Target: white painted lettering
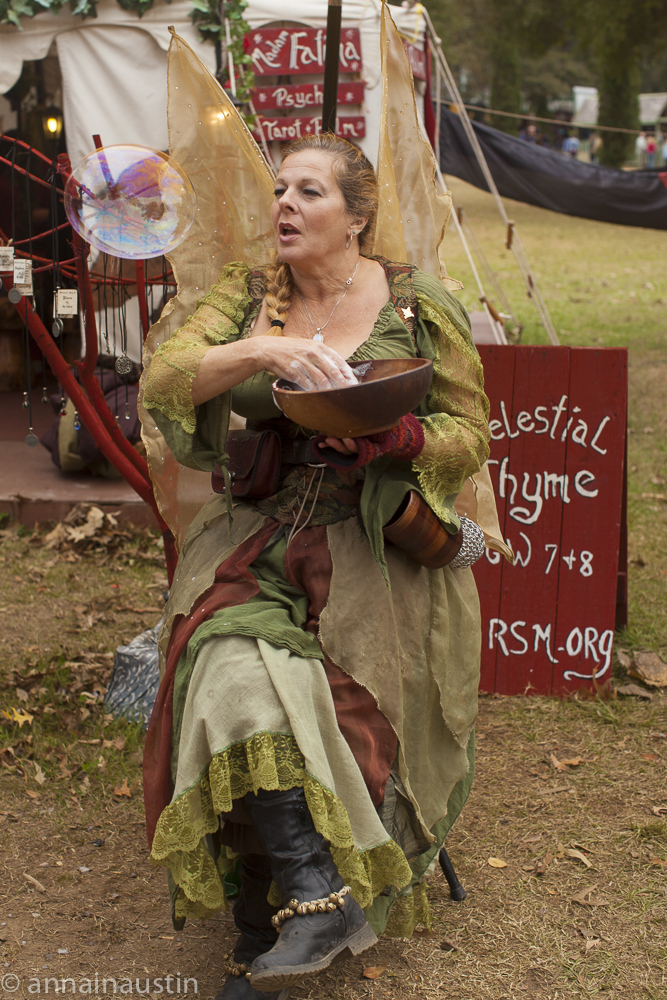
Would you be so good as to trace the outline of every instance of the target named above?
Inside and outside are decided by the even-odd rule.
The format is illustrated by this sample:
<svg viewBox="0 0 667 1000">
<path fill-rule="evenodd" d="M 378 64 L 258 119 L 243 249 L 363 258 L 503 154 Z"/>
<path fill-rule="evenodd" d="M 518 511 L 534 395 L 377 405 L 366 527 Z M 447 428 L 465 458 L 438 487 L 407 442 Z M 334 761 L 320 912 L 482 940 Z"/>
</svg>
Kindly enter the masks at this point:
<svg viewBox="0 0 667 1000">
<path fill-rule="evenodd" d="M 490 564 L 495 565 L 499 563 L 501 558 L 500 553 L 485 546 L 485 554 L 487 559 Z"/>
<path fill-rule="evenodd" d="M 585 488 L 586 484 L 593 482 L 595 479 L 595 475 L 591 472 L 587 470 L 581 470 L 575 474 L 574 481 L 574 487 L 576 492 L 585 497 L 592 498 L 596 497 L 600 491 L 597 488 L 593 490 L 589 490 Z"/>
<path fill-rule="evenodd" d="M 492 440 L 501 440 L 505 436 L 505 432 L 502 429 L 502 425 L 501 421 L 495 420 L 489 421 L 489 428 Z M 495 433 L 498 431 L 502 432 L 499 434 Z"/>
<path fill-rule="evenodd" d="M 562 432 L 560 440 L 564 442 L 567 436 L 567 434 L 574 420 L 574 417 L 570 417 L 568 420 L 566 425 Z"/>
<path fill-rule="evenodd" d="M 526 621 L 515 621 L 510 627 L 510 632 L 515 639 L 522 644 L 523 648 L 510 650 L 511 653 L 518 655 L 522 655 L 526 653 L 529 647 L 529 644 L 523 635 L 518 634 L 516 630 L 520 627 L 526 627 Z"/>
<path fill-rule="evenodd" d="M 499 473 L 499 496 L 503 499 L 506 495 L 506 481 L 511 480 L 513 484 L 511 494 L 509 498 L 509 502 L 510 504 L 514 503 L 515 495 L 518 487 L 518 483 L 516 477 L 508 473 L 507 469 L 509 461 L 509 457 L 507 455 L 501 462 Z"/>
<path fill-rule="evenodd" d="M 569 656 L 574 657 L 579 655 L 583 647 L 583 636 L 580 628 L 576 627 L 569 633 L 566 643 L 566 650 Z"/>
<path fill-rule="evenodd" d="M 555 431 L 561 415 L 566 409 L 567 395 L 562 395 L 558 405 L 550 407 L 555 413 L 555 414 L 549 435 L 553 440 L 555 436 Z"/>
<path fill-rule="evenodd" d="M 580 418 L 578 421 L 577 425 L 573 431 L 571 436 L 571 440 L 585 448 L 586 446 L 586 439 L 588 431 L 588 426 L 586 422 Z"/>
<path fill-rule="evenodd" d="M 592 627 L 586 627 L 584 631 L 584 657 L 588 658 L 590 652 L 592 658 L 596 663 L 599 662 L 596 650 L 594 644 L 598 639 L 598 632 L 596 628 Z"/>
<path fill-rule="evenodd" d="M 503 636 L 507 631 L 508 626 L 504 621 L 498 618 L 490 619 L 489 626 L 488 641 L 489 649 L 493 649 L 494 638 L 496 639 L 505 656 L 509 655 Z M 498 630 L 494 632 L 495 626 L 498 626 Z"/>
<path fill-rule="evenodd" d="M 609 416 L 605 416 L 600 423 L 596 432 L 591 442 L 591 447 L 599 453 L 603 455 L 607 454 L 607 449 L 602 449 L 597 446 L 597 442 L 600 435 L 602 431 L 605 426 L 611 419 Z"/>
<path fill-rule="evenodd" d="M 553 657 L 550 650 L 551 630 L 551 625 L 549 622 L 544 629 L 539 625 L 533 625 L 532 628 L 535 633 L 534 646 L 534 652 L 538 650 L 539 641 L 542 640 L 545 644 L 545 649 L 548 659 L 555 664 L 559 661 Z"/>
<path fill-rule="evenodd" d="M 532 514 L 527 508 L 519 507 L 512 507 L 509 511 L 510 516 L 515 520 L 523 524 L 532 524 L 536 522 L 541 512 L 543 504 L 541 493 L 541 477 L 538 472 L 535 474 L 536 480 L 536 490 L 534 494 L 528 493 L 528 484 L 530 480 L 530 473 L 524 473 L 521 495 L 524 500 L 535 503 L 535 509 Z"/>
<path fill-rule="evenodd" d="M 536 420 L 540 422 L 544 425 L 542 430 L 536 430 L 535 433 L 536 435 L 543 434 L 547 432 L 549 427 L 549 420 L 543 416 L 541 416 L 539 411 L 546 412 L 547 408 L 546 406 L 537 406 L 534 410 L 534 415 Z"/>
<path fill-rule="evenodd" d="M 530 413 L 526 411 L 520 411 L 516 419 L 517 427 L 522 431 L 527 433 L 532 431 L 534 429 L 535 425 Z"/>
<path fill-rule="evenodd" d="M 556 489 L 557 483 L 560 488 L 560 496 L 564 503 L 569 503 L 570 499 L 568 495 L 568 490 L 569 478 L 568 474 L 558 475 L 554 473 L 550 473 L 544 472 L 544 498 L 549 500 L 550 490 L 553 498 L 557 497 Z"/>
<path fill-rule="evenodd" d="M 509 438 L 515 438 L 519 436 L 519 431 L 511 432 L 510 429 L 507 415 L 504 401 L 501 399 L 500 404 L 501 413 L 503 421 L 507 434 Z"/>
<path fill-rule="evenodd" d="M 525 558 L 518 550 L 514 550 L 513 546 L 509 540 L 506 541 L 508 545 L 515 553 L 515 565 L 526 566 L 529 564 L 532 553 L 532 548 L 530 540 L 525 533 L 520 532 L 520 537 L 525 541 L 527 548 Z"/>
</svg>

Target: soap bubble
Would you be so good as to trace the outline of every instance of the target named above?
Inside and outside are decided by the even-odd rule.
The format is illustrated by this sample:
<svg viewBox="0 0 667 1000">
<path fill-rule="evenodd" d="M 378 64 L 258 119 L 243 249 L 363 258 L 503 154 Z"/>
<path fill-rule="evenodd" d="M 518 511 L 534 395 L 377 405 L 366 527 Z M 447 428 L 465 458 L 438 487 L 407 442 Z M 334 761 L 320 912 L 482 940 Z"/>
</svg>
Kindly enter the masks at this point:
<svg viewBox="0 0 667 1000">
<path fill-rule="evenodd" d="M 64 204 L 69 221 L 82 238 L 101 251 L 124 259 L 143 259 L 157 257 L 172 250 L 182 242 L 193 224 L 196 212 L 196 195 L 187 175 L 173 159 L 158 150 L 133 144 L 119 144 L 101 148 L 86 156 L 74 169 L 65 186 Z"/>
</svg>

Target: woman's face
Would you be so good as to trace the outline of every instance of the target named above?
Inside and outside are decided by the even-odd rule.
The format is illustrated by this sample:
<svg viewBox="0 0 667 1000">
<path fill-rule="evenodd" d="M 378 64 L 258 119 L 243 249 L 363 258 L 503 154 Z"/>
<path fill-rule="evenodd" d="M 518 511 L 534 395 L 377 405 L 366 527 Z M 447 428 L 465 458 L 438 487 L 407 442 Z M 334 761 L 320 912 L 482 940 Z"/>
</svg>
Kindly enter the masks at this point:
<svg viewBox="0 0 667 1000">
<path fill-rule="evenodd" d="M 333 172 L 333 156 L 321 150 L 305 150 L 288 156 L 283 162 L 275 182 L 275 197 L 272 207 L 272 220 L 278 254 L 283 261 L 296 265 L 318 261 L 344 249 L 351 223 L 345 208 L 343 196 Z"/>
</svg>

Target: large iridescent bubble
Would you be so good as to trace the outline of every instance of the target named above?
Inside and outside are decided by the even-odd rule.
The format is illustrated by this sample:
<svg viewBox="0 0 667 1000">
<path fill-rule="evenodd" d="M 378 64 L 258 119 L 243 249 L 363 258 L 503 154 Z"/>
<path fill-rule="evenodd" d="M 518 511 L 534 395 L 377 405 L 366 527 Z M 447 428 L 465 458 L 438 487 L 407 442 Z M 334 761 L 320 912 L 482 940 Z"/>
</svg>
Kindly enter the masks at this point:
<svg viewBox="0 0 667 1000">
<path fill-rule="evenodd" d="M 127 144 L 102 147 L 88 155 L 76 166 L 66 184 L 64 202 L 69 221 L 82 238 L 101 251 L 124 259 L 143 259 L 157 257 L 170 251 L 180 244 L 190 230 L 196 214 L 196 195 L 188 177 L 178 164 L 167 155 L 149 147 Z"/>
</svg>

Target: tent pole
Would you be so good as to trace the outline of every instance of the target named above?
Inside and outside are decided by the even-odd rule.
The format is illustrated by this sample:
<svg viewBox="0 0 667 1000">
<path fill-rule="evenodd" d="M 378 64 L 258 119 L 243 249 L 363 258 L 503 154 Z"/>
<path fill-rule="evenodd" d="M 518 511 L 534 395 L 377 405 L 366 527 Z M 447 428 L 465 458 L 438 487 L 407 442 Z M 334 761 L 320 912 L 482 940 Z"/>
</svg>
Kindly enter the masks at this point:
<svg viewBox="0 0 667 1000">
<path fill-rule="evenodd" d="M 327 36 L 325 58 L 323 95 L 322 132 L 336 133 L 336 123 L 339 59 L 342 12 L 342 0 L 329 0 L 327 15 Z"/>
<path fill-rule="evenodd" d="M 478 141 L 452 73 L 443 52 L 428 11 L 422 8 L 431 38 L 436 61 L 436 69 L 441 72 L 450 94 L 452 101 L 461 117 L 461 121 L 486 181 L 487 185 L 505 225 L 509 225 L 510 221 L 485 157 Z M 556 346 L 560 344 L 547 307 L 530 266 L 518 233 L 514 225 L 511 248 L 524 281 L 528 296 L 534 303 L 541 321 L 552 345 Z"/>
</svg>

